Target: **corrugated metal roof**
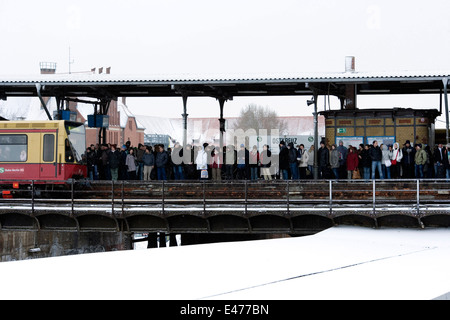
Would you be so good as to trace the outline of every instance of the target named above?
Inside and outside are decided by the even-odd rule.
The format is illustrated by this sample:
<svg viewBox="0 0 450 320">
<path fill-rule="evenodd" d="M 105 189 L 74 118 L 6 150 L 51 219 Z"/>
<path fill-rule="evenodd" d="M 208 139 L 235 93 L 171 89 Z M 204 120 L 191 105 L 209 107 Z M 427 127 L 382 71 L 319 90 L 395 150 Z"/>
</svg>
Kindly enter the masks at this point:
<svg viewBox="0 0 450 320">
<path fill-rule="evenodd" d="M 284 82 L 289 81 L 298 81 L 302 82 L 307 81 L 330 80 L 337 81 L 341 80 L 366 79 L 377 80 L 375 79 L 386 80 L 390 79 L 394 80 L 403 79 L 422 78 L 441 79 L 446 77 L 450 77 L 450 72 L 442 72 L 396 71 L 398 72 L 336 72 L 326 73 L 322 72 L 298 74 L 299 73 L 287 74 L 259 74 L 235 75 L 229 74 L 201 75 L 187 74 L 171 75 L 167 74 L 145 75 L 122 75 L 100 74 L 50 74 L 27 76 L 0 76 L 0 84 L 39 83 L 99 83 L 156 83 L 160 82 L 164 83 L 171 82 L 175 83 L 230 82 L 261 82 L 280 81 Z"/>
</svg>

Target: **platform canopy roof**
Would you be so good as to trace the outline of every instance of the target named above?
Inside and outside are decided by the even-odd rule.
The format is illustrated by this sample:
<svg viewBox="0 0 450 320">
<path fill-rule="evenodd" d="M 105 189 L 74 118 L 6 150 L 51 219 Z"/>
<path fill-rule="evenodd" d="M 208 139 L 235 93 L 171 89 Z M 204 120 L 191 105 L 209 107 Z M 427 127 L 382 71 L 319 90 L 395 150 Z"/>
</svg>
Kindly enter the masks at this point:
<svg viewBox="0 0 450 320">
<path fill-rule="evenodd" d="M 319 73 L 284 75 L 262 75 L 247 77 L 226 76 L 221 77 L 193 76 L 121 76 L 109 74 L 43 74 L 30 77 L 26 76 L 16 77 L 0 76 L 0 99 L 15 96 L 37 96 L 39 89 L 41 96 L 72 97 L 91 97 L 100 99 L 122 97 L 174 97 L 183 95 L 190 96 L 201 96 L 231 99 L 238 96 L 280 96 L 311 95 L 313 87 L 319 95 L 328 94 L 340 97 L 345 96 L 346 84 L 356 84 L 356 94 L 415 94 L 438 93 L 442 92 L 444 84 L 450 77 L 450 72 L 423 73 L 415 72 L 400 72 L 392 73 L 376 72 L 337 72 L 335 73 Z"/>
</svg>

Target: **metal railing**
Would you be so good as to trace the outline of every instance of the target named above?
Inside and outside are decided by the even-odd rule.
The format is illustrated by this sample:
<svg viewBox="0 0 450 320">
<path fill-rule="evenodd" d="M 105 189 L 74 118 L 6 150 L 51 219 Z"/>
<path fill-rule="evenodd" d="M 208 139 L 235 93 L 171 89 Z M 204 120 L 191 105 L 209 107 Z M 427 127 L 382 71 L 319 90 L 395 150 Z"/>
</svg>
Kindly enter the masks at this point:
<svg viewBox="0 0 450 320">
<path fill-rule="evenodd" d="M 14 189 L 0 181 L 1 190 L 0 209 L 21 210 L 30 210 L 33 215 L 38 211 L 70 212 L 73 216 L 79 212 L 104 213 L 119 215 L 146 213 L 152 212 L 164 215 L 183 212 L 184 214 L 239 213 L 246 215 L 253 213 L 281 213 L 286 214 L 319 213 L 333 215 L 352 212 L 362 212 L 373 215 L 382 213 L 401 212 L 417 215 L 432 212 L 450 213 L 450 182 L 445 179 L 400 179 L 398 180 L 296 180 L 254 181 L 238 180 L 217 182 L 213 181 L 71 181 L 64 185 L 58 184 L 54 181 L 41 182 L 30 180 L 19 181 L 19 186 L 25 186 L 25 189 Z"/>
</svg>

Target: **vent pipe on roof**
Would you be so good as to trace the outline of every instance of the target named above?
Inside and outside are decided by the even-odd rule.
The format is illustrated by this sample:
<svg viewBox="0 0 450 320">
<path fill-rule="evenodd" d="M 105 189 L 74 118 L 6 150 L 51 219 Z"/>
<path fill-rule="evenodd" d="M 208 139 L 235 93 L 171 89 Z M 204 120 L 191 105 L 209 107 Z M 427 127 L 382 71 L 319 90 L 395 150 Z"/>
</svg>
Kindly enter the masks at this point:
<svg viewBox="0 0 450 320">
<path fill-rule="evenodd" d="M 346 56 L 345 59 L 345 72 L 355 72 L 355 57 L 353 56 Z"/>
</svg>

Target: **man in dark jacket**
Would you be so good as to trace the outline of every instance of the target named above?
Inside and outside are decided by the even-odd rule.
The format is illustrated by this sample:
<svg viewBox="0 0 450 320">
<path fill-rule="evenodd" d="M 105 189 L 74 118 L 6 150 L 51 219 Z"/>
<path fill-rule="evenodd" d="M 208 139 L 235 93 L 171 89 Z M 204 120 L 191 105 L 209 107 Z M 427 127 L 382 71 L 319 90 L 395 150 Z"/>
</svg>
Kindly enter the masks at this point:
<svg viewBox="0 0 450 320">
<path fill-rule="evenodd" d="M 403 157 L 401 162 L 402 162 L 403 173 L 402 177 L 405 178 L 414 178 L 415 176 L 414 171 L 415 167 L 415 150 L 411 145 L 409 140 L 406 140 L 405 144 L 402 150 Z"/>
<path fill-rule="evenodd" d="M 445 170 L 448 165 L 448 159 L 446 151 L 442 144 L 438 144 L 438 145 L 434 150 L 433 156 L 435 177 L 438 178 L 445 178 Z"/>
<path fill-rule="evenodd" d="M 298 171 L 297 154 L 297 150 L 292 142 L 291 141 L 288 145 L 289 153 L 289 166 L 291 174 L 291 176 L 293 180 L 297 180 L 299 178 L 298 175 Z"/>
<path fill-rule="evenodd" d="M 163 145 L 159 145 L 157 150 L 155 162 L 157 170 L 157 176 L 158 180 L 167 180 L 166 171 L 166 165 L 168 162 L 168 155 L 166 151 L 165 152 L 164 147 Z"/>
<path fill-rule="evenodd" d="M 279 145 L 280 146 L 279 161 L 280 176 L 282 176 L 284 180 L 288 180 L 289 159 L 289 151 L 286 146 L 284 141 L 281 141 Z"/>
<path fill-rule="evenodd" d="M 375 179 L 375 170 L 378 170 L 380 179 L 384 179 L 384 177 L 381 165 L 382 156 L 382 152 L 380 146 L 379 148 L 378 143 L 375 139 L 375 141 L 373 141 L 373 146 L 369 150 L 369 154 L 372 161 L 372 179 Z"/>
<path fill-rule="evenodd" d="M 320 141 L 320 147 L 318 151 L 318 155 L 319 175 L 318 179 L 322 178 L 326 178 L 327 169 L 329 164 L 329 152 L 328 148 L 326 148 L 324 141 Z"/>
<path fill-rule="evenodd" d="M 111 147 L 110 151 L 108 155 L 110 172 L 111 172 L 111 179 L 114 180 L 118 180 L 118 174 L 121 156 L 120 152 L 116 149 L 116 145 L 111 145 Z"/>
</svg>

